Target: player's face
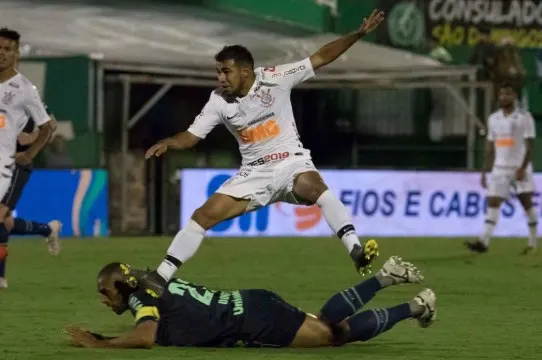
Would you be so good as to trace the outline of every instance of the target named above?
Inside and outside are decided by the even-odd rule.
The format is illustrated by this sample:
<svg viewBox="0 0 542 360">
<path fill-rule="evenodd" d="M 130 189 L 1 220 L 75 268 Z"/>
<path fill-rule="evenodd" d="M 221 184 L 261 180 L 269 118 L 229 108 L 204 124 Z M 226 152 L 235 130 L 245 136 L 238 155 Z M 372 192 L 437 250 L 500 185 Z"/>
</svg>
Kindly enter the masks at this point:
<svg viewBox="0 0 542 360">
<path fill-rule="evenodd" d="M 128 306 L 124 301 L 122 294 L 117 290 L 112 279 L 98 279 L 98 291 L 100 295 L 101 301 L 105 305 L 111 309 L 111 310 L 120 315 L 126 311 Z"/>
<path fill-rule="evenodd" d="M 19 56 L 18 45 L 15 41 L 1 37 L 0 38 L 0 72 L 7 69 L 14 68 Z"/>
<path fill-rule="evenodd" d="M 239 94 L 244 87 L 245 82 L 248 77 L 250 73 L 250 69 L 242 65 L 236 64 L 234 60 L 227 60 L 224 62 L 217 62 L 216 66 L 219 84 L 225 94 L 231 95 L 235 95 Z"/>
<path fill-rule="evenodd" d="M 508 87 L 504 87 L 499 90 L 499 104 L 501 108 L 507 108 L 513 106 L 516 100 L 517 96 L 515 92 L 512 88 Z"/>
</svg>

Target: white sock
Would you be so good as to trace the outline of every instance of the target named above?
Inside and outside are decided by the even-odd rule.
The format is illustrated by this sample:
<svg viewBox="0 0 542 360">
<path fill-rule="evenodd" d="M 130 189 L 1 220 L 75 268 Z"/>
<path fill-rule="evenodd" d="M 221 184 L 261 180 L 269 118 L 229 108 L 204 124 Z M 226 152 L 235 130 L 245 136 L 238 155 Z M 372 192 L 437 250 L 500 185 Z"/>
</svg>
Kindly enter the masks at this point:
<svg viewBox="0 0 542 360">
<path fill-rule="evenodd" d="M 322 212 L 329 226 L 341 239 L 348 252 L 350 253 L 355 245 L 361 245 L 353 227 L 352 221 L 345 206 L 330 190 L 326 190 L 318 199 L 316 203 L 322 210 Z"/>
<path fill-rule="evenodd" d="M 488 207 L 485 222 L 484 228 L 484 232 L 481 238 L 479 239 L 487 246 L 488 246 L 495 227 L 497 223 L 499 215 L 499 208 L 492 207 Z"/>
<path fill-rule="evenodd" d="M 190 259 L 197 251 L 205 235 L 205 230 L 198 224 L 191 219 L 187 226 L 178 232 L 167 251 L 167 255 L 157 270 L 158 274 L 167 281 L 169 281 L 180 265 Z"/>
<path fill-rule="evenodd" d="M 528 245 L 530 247 L 536 248 L 537 246 L 537 216 L 536 211 L 534 207 L 532 207 L 527 211 L 529 232 Z"/>
</svg>

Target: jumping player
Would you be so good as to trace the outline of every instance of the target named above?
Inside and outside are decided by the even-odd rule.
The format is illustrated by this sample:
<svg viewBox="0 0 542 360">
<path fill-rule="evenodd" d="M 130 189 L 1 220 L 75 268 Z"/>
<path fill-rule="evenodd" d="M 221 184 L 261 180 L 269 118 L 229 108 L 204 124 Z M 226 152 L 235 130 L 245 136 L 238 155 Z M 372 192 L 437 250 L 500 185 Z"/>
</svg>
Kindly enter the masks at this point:
<svg viewBox="0 0 542 360">
<path fill-rule="evenodd" d="M 324 46 L 311 56 L 298 62 L 266 68 L 254 68 L 254 61 L 250 52 L 244 47 L 239 45 L 227 46 L 215 56 L 217 73 L 220 87 L 211 93 L 209 100 L 188 130 L 162 140 L 150 148 L 146 154 L 147 158 L 164 154 L 169 149 L 185 149 L 193 147 L 217 125 L 224 124 L 238 142 L 242 158 L 240 171 L 223 184 L 193 215 L 187 226 L 178 232 L 168 250 L 165 258 L 156 271 L 136 275 L 144 286 L 160 294 L 177 269 L 194 255 L 203 240 L 206 231 L 221 222 L 279 201 L 309 205 L 316 204 L 322 209 L 323 215 L 331 228 L 342 241 L 355 263 L 356 268 L 362 273 L 366 272 L 371 263 L 378 255 L 378 246 L 375 240 L 369 240 L 361 247 L 348 211 L 339 199 L 330 191 L 312 162 L 309 150 L 304 148 L 299 138 L 290 100 L 291 89 L 298 84 L 313 77 L 314 71 L 334 61 L 362 37 L 376 28 L 384 19 L 384 12 L 375 10 L 369 18 L 365 18 L 359 29 Z"/>
<path fill-rule="evenodd" d="M 28 79 L 16 71 L 16 66 L 19 56 L 19 45 L 20 35 L 15 31 L 3 27 L 0 31 L 0 169 L 0 198 L 4 198 L 11 184 L 15 163 L 24 166 L 31 164 L 33 159 L 48 141 L 53 131 L 53 124 L 36 89 Z M 31 117 L 39 129 L 36 138 L 26 151 L 16 153 L 16 144 L 19 135 L 27 123 Z M 9 233 L 5 221 L 8 216 L 8 210 L 0 214 L 0 260 L 4 259 L 7 254 L 7 243 Z"/>
<path fill-rule="evenodd" d="M 249 347 L 315 347 L 336 346 L 359 341 L 367 341 L 389 330 L 398 322 L 411 318 L 417 319 L 421 327 L 429 327 L 436 318 L 436 296 L 432 290 L 427 289 L 418 294 L 412 301 L 389 308 L 378 308 L 358 313 L 360 309 L 372 299 L 378 291 L 388 286 L 405 283 L 417 283 L 423 281 L 423 276 L 415 266 L 392 256 L 375 276 L 346 290 L 336 293 L 325 303 L 318 317 L 306 313 L 289 304 L 278 295 L 270 291 L 259 289 L 231 291 L 216 291 L 178 279 L 170 281 L 161 299 L 151 290 L 140 287 L 126 264 L 112 263 L 105 266 L 98 275 L 98 291 L 104 304 L 120 315 L 129 309 L 135 318 L 136 326 L 129 332 L 116 337 L 107 337 L 72 326 L 65 327 L 73 345 L 89 348 L 150 348 L 156 344 L 162 346 L 228 347 L 240 344 Z"/>
<path fill-rule="evenodd" d="M 499 217 L 499 211 L 502 201 L 508 199 L 512 190 L 515 192 L 527 215 L 529 232 L 528 245 L 522 253 L 529 254 L 536 252 L 537 248 L 537 214 L 532 202 L 532 198 L 535 188 L 531 161 L 534 150 L 534 141 L 536 134 L 534 120 L 529 112 L 516 107 L 517 91 L 509 84 L 503 84 L 499 91 L 499 99 L 500 109 L 488 118 L 488 131 L 484 164 L 481 180 L 482 187 L 487 189 L 487 209 L 484 232 L 475 242 L 466 242 L 466 246 L 473 251 L 481 253 L 486 252 Z M 486 175 L 487 171 L 491 171 L 488 184 Z"/>
</svg>

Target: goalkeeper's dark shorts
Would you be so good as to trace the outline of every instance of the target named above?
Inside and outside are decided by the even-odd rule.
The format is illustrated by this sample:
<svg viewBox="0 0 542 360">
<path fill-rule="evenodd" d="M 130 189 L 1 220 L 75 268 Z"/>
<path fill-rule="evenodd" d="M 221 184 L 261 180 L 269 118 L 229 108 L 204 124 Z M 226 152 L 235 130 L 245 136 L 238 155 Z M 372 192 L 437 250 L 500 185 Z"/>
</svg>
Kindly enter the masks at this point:
<svg viewBox="0 0 542 360">
<path fill-rule="evenodd" d="M 306 316 L 304 312 L 289 304 L 276 293 L 266 290 L 242 290 L 241 292 L 245 306 L 245 314 L 243 323 L 241 329 L 241 339 L 246 346 L 251 347 L 286 347 L 291 344 L 300 328 L 305 320 Z"/>
</svg>

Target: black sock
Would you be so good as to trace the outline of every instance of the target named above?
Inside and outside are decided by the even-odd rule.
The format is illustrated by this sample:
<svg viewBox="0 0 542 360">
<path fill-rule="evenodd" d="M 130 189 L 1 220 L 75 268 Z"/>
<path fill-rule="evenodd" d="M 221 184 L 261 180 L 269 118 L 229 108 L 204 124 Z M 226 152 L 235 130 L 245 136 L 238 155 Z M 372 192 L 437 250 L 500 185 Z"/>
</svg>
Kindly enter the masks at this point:
<svg viewBox="0 0 542 360">
<path fill-rule="evenodd" d="M 0 246 L 5 245 L 3 246 L 7 246 L 8 241 L 9 237 L 9 234 L 5 225 L 6 224 L 2 222 L 1 224 L 0 222 Z"/>
<path fill-rule="evenodd" d="M 6 268 L 7 257 L 6 257 L 2 260 L 0 260 L 0 278 L 5 278 Z"/>
<path fill-rule="evenodd" d="M 411 317 L 410 307 L 408 303 L 405 303 L 394 307 L 385 309 L 378 308 L 362 312 L 351 317 L 346 320 L 350 328 L 347 342 L 362 341 L 366 341 L 377 336 L 390 329 L 396 324 L 401 321 Z"/>
<path fill-rule="evenodd" d="M 25 219 L 15 218 L 14 223 L 13 229 L 11 230 L 11 234 L 16 235 L 40 235 L 44 237 L 49 237 L 52 231 L 48 224 L 24 220 Z"/>
<path fill-rule="evenodd" d="M 7 248 L 7 242 L 8 244 L 9 235 L 4 223 L 2 223 L 4 222 L 0 223 L 0 246 L 2 246 L 3 259 L 1 260 L 0 261 L 0 277 L 4 277 L 5 273 L 5 269 L 7 257 L 7 251 L 3 251 L 8 249 Z"/>
<path fill-rule="evenodd" d="M 166 255 L 165 258 L 166 261 L 168 261 L 176 267 L 179 268 L 182 264 L 182 262 L 176 258 L 170 255 Z"/>
<path fill-rule="evenodd" d="M 382 287 L 379 281 L 374 276 L 354 287 L 353 287 L 335 294 L 328 300 L 321 310 L 321 319 L 331 324 L 337 324 L 353 314 L 363 307 L 367 302 L 373 298 L 377 291 L 383 288 Z"/>
</svg>

